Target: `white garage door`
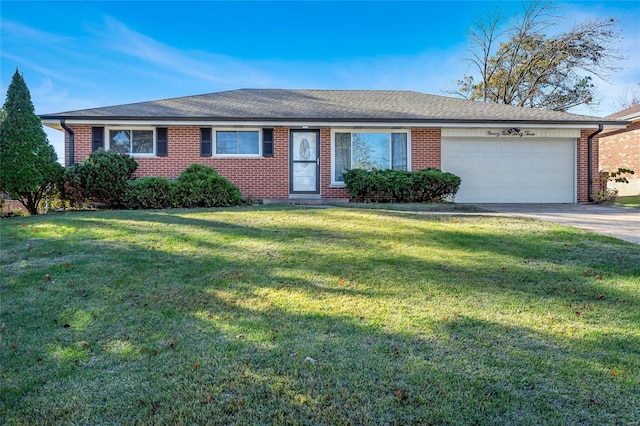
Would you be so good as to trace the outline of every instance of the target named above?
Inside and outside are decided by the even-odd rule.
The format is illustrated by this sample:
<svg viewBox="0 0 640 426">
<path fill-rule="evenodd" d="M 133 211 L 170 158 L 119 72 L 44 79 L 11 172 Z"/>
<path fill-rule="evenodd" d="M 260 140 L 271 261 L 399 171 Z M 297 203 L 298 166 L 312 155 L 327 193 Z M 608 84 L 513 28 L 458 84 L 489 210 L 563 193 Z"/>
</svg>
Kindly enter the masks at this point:
<svg viewBox="0 0 640 426">
<path fill-rule="evenodd" d="M 461 177 L 462 181 L 460 189 L 454 201 L 464 203 L 575 203 L 575 156 L 574 149 L 576 140 L 568 139 L 563 140 L 503 139 L 496 138 L 482 140 L 442 139 L 442 170 L 451 172 Z"/>
</svg>

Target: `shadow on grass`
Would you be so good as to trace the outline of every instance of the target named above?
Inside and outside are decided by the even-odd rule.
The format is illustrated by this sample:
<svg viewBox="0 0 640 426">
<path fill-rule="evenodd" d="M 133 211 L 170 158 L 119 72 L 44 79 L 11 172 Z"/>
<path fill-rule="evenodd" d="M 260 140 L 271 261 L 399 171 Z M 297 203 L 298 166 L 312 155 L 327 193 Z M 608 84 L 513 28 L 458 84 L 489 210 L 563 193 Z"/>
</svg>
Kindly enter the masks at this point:
<svg viewBox="0 0 640 426">
<path fill-rule="evenodd" d="M 4 381 L 1 414 L 8 418 L 55 423 L 69 421 L 141 422 L 286 423 L 466 424 L 603 423 L 629 422 L 638 417 L 638 388 L 629 382 L 638 375 L 624 368 L 637 366 L 638 336 L 628 334 L 570 338 L 462 314 L 445 317 L 425 311 L 402 328 L 374 310 L 390 311 L 422 295 L 404 293 L 422 289 L 448 295 L 488 293 L 499 298 L 508 292 L 531 304 L 544 295 L 558 306 L 592 299 L 602 292 L 608 298 L 599 302 L 615 312 L 616 300 L 624 298 L 626 306 L 638 304 L 638 292 L 609 288 L 591 275 L 603 269 L 592 254 L 602 240 L 585 241 L 571 234 L 537 236 L 463 232 L 454 229 L 425 229 L 411 219 L 397 218 L 403 228 L 394 234 L 394 248 L 369 242 L 386 238 L 377 230 L 325 230 L 317 220 L 328 218 L 326 213 L 309 215 L 309 225 L 231 224 L 221 221 L 139 213 L 116 218 L 64 219 L 64 223 L 86 233 L 99 221 L 98 240 L 108 222 L 108 233 L 141 234 L 137 241 L 111 239 L 78 247 L 63 238 L 39 238 L 38 252 L 26 254 L 28 264 L 53 246 L 65 256 L 90 249 L 95 256 L 67 268 L 54 253 L 50 264 L 16 269 L 3 288 L 4 300 L 19 286 L 24 294 L 1 314 L 10 339 L 23 340 L 15 351 L 3 346 Z M 637 252 L 622 250 L 629 257 L 605 267 L 607 274 L 633 278 Z M 505 262 L 453 262 L 458 253 L 486 253 Z M 35 342 L 15 329 L 15 324 L 29 324 L 43 341 Z M 49 270 L 57 281 L 41 291 L 35 280 Z M 191 252 L 175 253 L 166 247 L 174 239 L 190 244 Z M 457 253 L 450 258 L 421 258 L 421 250 Z M 158 241 L 145 233 L 145 221 L 150 227 L 163 225 Z M 554 263 L 565 242 L 569 241 L 564 264 Z M 271 245 L 268 251 L 242 245 L 245 241 Z M 376 285 L 395 275 L 395 284 Z M 200 230 L 195 235 L 184 232 L 190 226 Z M 340 277 L 348 279 L 344 287 L 337 283 Z M 328 244 L 336 253 L 319 248 Z M 433 219 L 449 226 L 451 220 Z"/>
<path fill-rule="evenodd" d="M 304 215 L 309 222 L 304 225 L 261 222 L 255 225 L 231 225 L 223 221 L 176 216 L 164 213 L 136 217 L 137 221 L 175 225 L 177 229 L 162 229 L 165 233 L 181 235 L 190 243 L 213 249 L 220 249 L 220 244 L 211 244 L 210 239 L 200 233 L 192 234 L 181 232 L 182 227 L 196 227 L 205 232 L 254 240 L 266 244 L 274 242 L 280 244 L 271 251 L 254 251 L 251 258 L 239 261 L 235 268 L 246 270 L 247 261 L 268 269 L 281 267 L 300 268 L 313 273 L 343 276 L 364 263 L 401 274 L 415 271 L 430 279 L 429 271 L 434 271 L 433 276 L 447 274 L 449 283 L 463 288 L 468 281 L 464 277 L 486 277 L 484 290 L 500 293 L 514 284 L 518 291 L 529 291 L 535 295 L 544 295 L 568 301 L 576 300 L 576 292 L 590 298 L 605 293 L 612 299 L 623 299 L 636 303 L 640 302 L 640 297 L 637 292 L 610 289 L 600 278 L 614 275 L 626 278 L 640 277 L 640 250 L 633 244 L 607 244 L 602 237 L 580 231 L 566 232 L 564 227 L 553 227 L 533 230 L 531 234 L 492 231 L 500 228 L 500 223 L 514 220 L 490 219 L 487 224 L 473 232 L 457 229 L 457 223 L 464 224 L 477 219 L 456 216 L 426 217 L 421 215 L 397 216 L 391 212 L 366 212 L 364 214 L 402 220 L 393 235 L 383 234 L 377 228 L 332 230 L 324 228 L 321 219 L 327 216 L 327 210 L 307 210 L 285 207 L 284 210 Z M 483 258 L 481 262 L 455 262 L 455 256 L 463 251 Z M 408 251 L 391 251 L 377 243 L 389 238 Z M 425 260 L 423 254 L 429 250 L 456 253 L 450 257 L 442 257 Z M 342 249 L 346 252 L 330 253 L 317 250 L 329 244 Z M 373 279 L 378 275 L 378 270 L 370 269 L 358 273 Z M 418 226 L 424 221 L 444 226 Z M 287 262 L 288 258 L 308 260 L 308 262 Z M 532 285 L 522 286 L 523 281 L 535 284 L 542 282 L 542 286 Z M 536 223 L 527 219 L 519 219 L 523 223 Z M 295 248 L 282 248 L 292 242 Z M 283 210 L 271 207 L 266 212 Z M 371 296 L 375 296 L 375 290 L 371 288 Z M 609 264 L 606 259 L 617 260 Z M 514 264 L 514 258 L 520 261 Z"/>
</svg>

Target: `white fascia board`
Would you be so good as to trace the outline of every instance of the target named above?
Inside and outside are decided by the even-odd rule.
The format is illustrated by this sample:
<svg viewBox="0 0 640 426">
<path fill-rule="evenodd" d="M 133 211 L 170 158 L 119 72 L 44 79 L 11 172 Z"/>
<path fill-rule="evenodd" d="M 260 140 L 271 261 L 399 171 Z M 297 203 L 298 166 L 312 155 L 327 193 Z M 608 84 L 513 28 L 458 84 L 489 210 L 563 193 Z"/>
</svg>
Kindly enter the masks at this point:
<svg viewBox="0 0 640 426">
<path fill-rule="evenodd" d="M 634 121 L 640 118 L 640 112 L 633 112 L 633 113 L 623 116 L 614 118 L 617 120 L 621 120 Z"/>
<path fill-rule="evenodd" d="M 438 127 L 444 129 L 448 128 L 455 129 L 459 128 L 472 129 L 503 128 L 521 127 L 528 129 L 579 129 L 583 130 L 588 129 L 598 130 L 598 124 L 579 123 L 571 124 L 554 124 L 553 122 L 541 124 L 533 124 L 526 122 L 509 122 L 495 123 L 489 122 L 485 124 L 476 122 L 470 123 L 446 123 L 423 126 L 410 125 L 406 127 Z M 604 129 L 623 129 L 627 127 L 624 125 L 608 125 L 604 124 Z"/>
<path fill-rule="evenodd" d="M 496 128 L 515 127 L 538 128 L 587 129 L 597 129 L 599 125 L 583 123 L 557 124 L 552 122 L 534 124 L 526 121 L 502 122 L 459 122 L 454 123 L 448 122 L 358 122 L 342 122 L 328 121 L 324 122 L 284 121 L 217 121 L 195 120 L 112 120 L 95 118 L 95 120 L 83 120 L 65 119 L 66 125 L 107 126 L 161 126 L 165 127 L 172 126 L 219 127 L 235 128 L 246 127 L 326 128 L 384 128 L 388 129 L 427 128 Z M 59 119 L 43 119 L 42 124 L 58 130 L 62 130 Z M 604 129 L 625 129 L 625 125 L 605 125 Z"/>
<path fill-rule="evenodd" d="M 60 124 L 60 120 L 41 120 L 42 125 L 46 126 L 53 129 L 61 131 L 64 131 Z"/>
<path fill-rule="evenodd" d="M 245 127 L 275 127 L 300 128 L 325 128 L 329 127 L 334 128 L 400 128 L 404 129 L 414 127 L 440 128 L 444 125 L 440 123 L 372 122 L 337 122 L 329 121 L 325 122 L 285 121 L 218 121 L 196 120 L 103 120 L 99 119 L 91 120 L 82 120 L 66 119 L 65 124 L 70 125 L 103 126 L 129 126 L 133 125 L 142 126 L 167 126 L 224 127 L 230 128 Z M 56 128 L 60 128 L 60 120 L 52 119 L 43 119 L 42 124 Z"/>
</svg>

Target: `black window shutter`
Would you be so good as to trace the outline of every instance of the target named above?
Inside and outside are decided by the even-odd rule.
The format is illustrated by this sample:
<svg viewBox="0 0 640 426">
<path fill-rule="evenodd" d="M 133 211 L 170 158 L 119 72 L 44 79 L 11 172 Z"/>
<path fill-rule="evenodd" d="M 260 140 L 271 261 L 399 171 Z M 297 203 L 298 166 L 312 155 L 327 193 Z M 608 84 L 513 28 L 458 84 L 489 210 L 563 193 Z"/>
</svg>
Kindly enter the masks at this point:
<svg viewBox="0 0 640 426">
<path fill-rule="evenodd" d="M 266 128 L 262 130 L 263 134 L 263 140 L 262 142 L 263 146 L 262 153 L 263 157 L 274 157 L 274 143 L 273 139 L 274 129 L 270 128 Z"/>
<path fill-rule="evenodd" d="M 212 156 L 212 128 L 201 128 L 200 131 L 201 134 L 200 139 L 200 156 L 203 157 Z"/>
<path fill-rule="evenodd" d="M 103 149 L 105 148 L 104 139 L 104 127 L 92 127 L 92 152 L 94 152 L 98 150 L 99 149 Z"/>
<path fill-rule="evenodd" d="M 156 155 L 162 157 L 166 157 L 168 154 L 168 128 L 162 128 L 158 127 L 160 128 L 156 128 Z"/>
</svg>

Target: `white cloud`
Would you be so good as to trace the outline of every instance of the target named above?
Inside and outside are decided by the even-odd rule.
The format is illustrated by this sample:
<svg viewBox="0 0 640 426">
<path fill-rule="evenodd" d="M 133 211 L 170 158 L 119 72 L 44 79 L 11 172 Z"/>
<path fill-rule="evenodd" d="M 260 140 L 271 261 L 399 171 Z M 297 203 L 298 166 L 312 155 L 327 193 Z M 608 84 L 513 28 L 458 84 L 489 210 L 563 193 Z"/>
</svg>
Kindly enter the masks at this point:
<svg viewBox="0 0 640 426">
<path fill-rule="evenodd" d="M 71 37 L 65 36 L 59 34 L 47 32 L 23 25 L 23 24 L 4 19 L 0 20 L 0 25 L 2 28 L 3 38 L 10 37 L 15 37 L 22 40 L 28 39 L 28 40 L 55 45 L 56 44 L 62 44 L 71 40 Z"/>
<path fill-rule="evenodd" d="M 131 29 L 121 22 L 107 15 L 101 36 L 104 49 L 121 53 L 137 59 L 155 67 L 159 66 L 168 71 L 199 80 L 205 83 L 219 87 L 235 88 L 251 82 L 259 86 L 270 86 L 277 85 L 280 80 L 264 73 L 249 64 L 224 55 L 194 50 L 182 50 L 158 41 Z"/>
</svg>

